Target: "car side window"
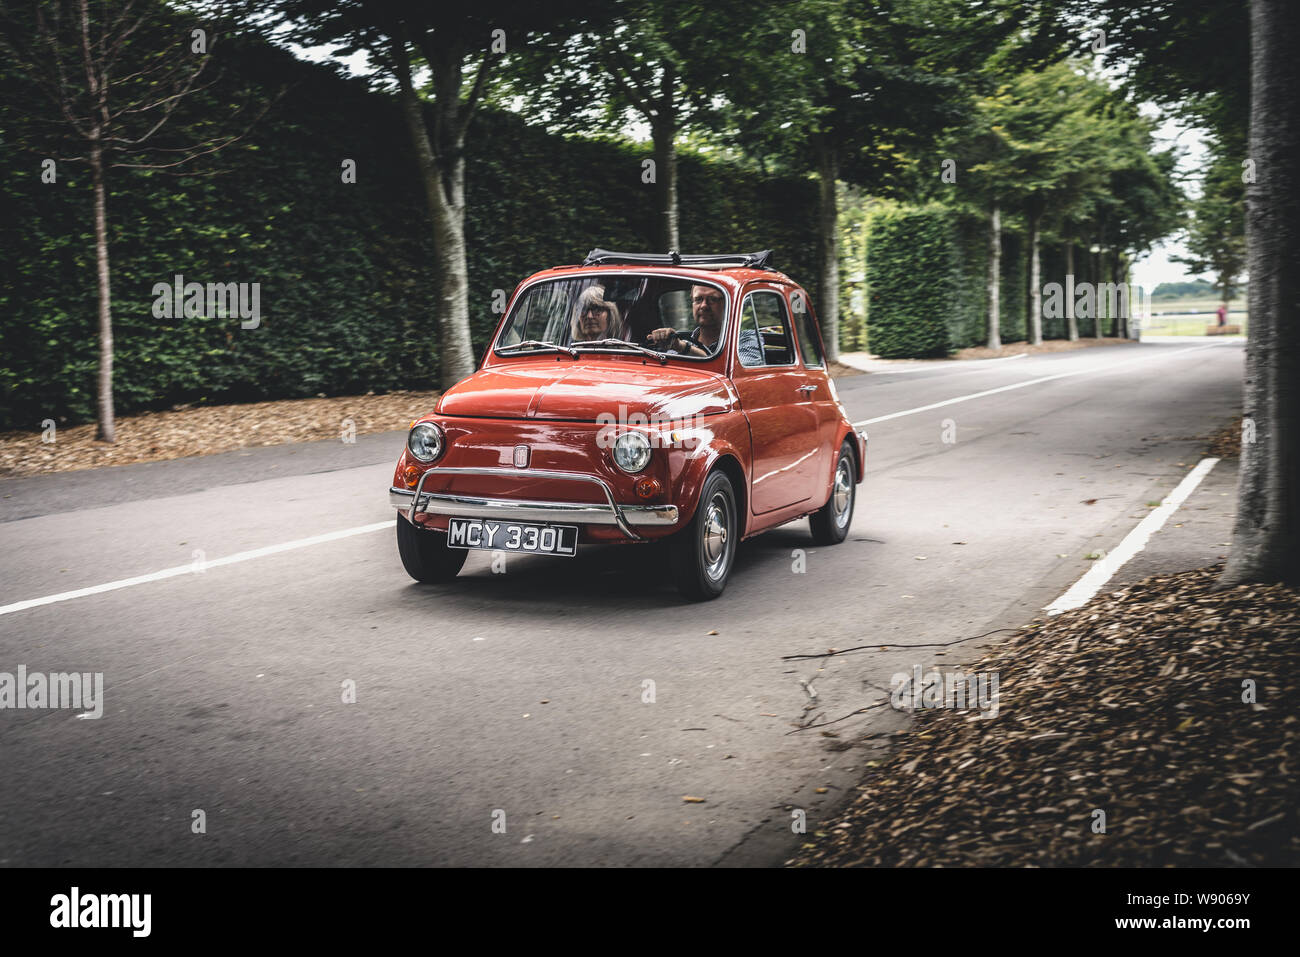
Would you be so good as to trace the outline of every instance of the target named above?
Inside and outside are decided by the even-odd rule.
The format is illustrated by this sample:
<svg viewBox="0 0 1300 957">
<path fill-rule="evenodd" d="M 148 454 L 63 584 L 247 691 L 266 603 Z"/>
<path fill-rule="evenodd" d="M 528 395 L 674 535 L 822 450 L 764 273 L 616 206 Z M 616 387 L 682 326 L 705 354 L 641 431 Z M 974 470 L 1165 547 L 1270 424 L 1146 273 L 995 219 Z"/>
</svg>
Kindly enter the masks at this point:
<svg viewBox="0 0 1300 957">
<path fill-rule="evenodd" d="M 825 364 L 821 340 L 811 311 L 808 307 L 806 294 L 801 290 L 795 290 L 791 296 L 804 364 L 808 368 L 823 368 Z"/>
<path fill-rule="evenodd" d="M 765 364 L 759 335 L 757 314 L 754 301 L 754 296 L 750 295 L 744 300 L 739 331 L 738 354 L 743 367 L 758 367 Z"/>
<path fill-rule="evenodd" d="M 751 294 L 750 300 L 753 306 L 757 328 L 764 358 L 764 364 L 769 366 L 792 365 L 795 361 L 792 333 L 783 298 L 779 293 L 768 291 L 758 291 Z"/>
</svg>

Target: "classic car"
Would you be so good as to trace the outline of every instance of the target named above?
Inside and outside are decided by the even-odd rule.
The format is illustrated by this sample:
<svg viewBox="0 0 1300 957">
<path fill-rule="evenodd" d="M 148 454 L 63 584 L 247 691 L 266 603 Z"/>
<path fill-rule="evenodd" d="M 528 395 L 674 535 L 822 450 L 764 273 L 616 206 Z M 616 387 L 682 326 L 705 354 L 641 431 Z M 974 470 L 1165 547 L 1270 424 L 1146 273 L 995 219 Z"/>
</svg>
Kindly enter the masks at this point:
<svg viewBox="0 0 1300 957">
<path fill-rule="evenodd" d="M 514 292 L 477 372 L 445 391 L 432 412 L 413 422 L 390 487 L 400 557 L 407 572 L 418 582 L 446 582 L 458 575 L 471 549 L 566 557 L 591 544 L 665 542 L 673 581 L 688 599 L 712 599 L 724 592 L 739 541 L 808 515 L 813 543 L 830 546 L 846 538 L 866 463 L 867 436 L 853 428 L 827 370 L 816 316 L 805 290 L 771 265 L 771 251 L 732 255 L 618 253 L 595 249 L 580 266 L 553 267 L 527 278 Z"/>
</svg>

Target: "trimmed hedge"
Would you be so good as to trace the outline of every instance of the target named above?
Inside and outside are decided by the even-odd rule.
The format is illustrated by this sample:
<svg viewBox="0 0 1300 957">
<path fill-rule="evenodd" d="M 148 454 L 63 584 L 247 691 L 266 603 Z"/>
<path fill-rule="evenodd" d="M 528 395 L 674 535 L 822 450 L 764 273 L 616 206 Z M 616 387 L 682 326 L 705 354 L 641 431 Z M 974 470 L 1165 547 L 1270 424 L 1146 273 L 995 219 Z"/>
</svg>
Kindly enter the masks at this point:
<svg viewBox="0 0 1300 957">
<path fill-rule="evenodd" d="M 884 358 L 915 358 L 943 356 L 959 349 L 986 344 L 988 236 L 987 221 L 935 203 L 919 207 L 899 207 L 876 213 L 870 221 L 867 242 L 866 275 L 869 292 L 867 326 L 871 352 Z M 999 328 L 1003 342 L 1024 341 L 1027 337 L 1028 264 L 1026 244 L 1021 234 L 1003 225 Z"/>
<path fill-rule="evenodd" d="M 436 290 L 432 235 L 409 142 L 393 99 L 264 43 L 224 47 L 226 80 L 173 117 L 179 133 L 225 116 L 246 84 L 264 96 L 286 85 L 288 91 L 241 142 L 216 155 L 207 176 L 111 170 L 108 208 L 115 345 L 115 395 L 118 414 L 193 402 L 233 402 L 437 386 Z M 6 278 L 0 289 L 0 428 L 37 428 L 46 417 L 68 424 L 93 420 L 97 359 L 95 262 L 88 169 L 60 162 L 56 184 L 40 183 L 41 158 L 66 154 L 29 115 L 41 95 L 0 63 L 0 124 L 5 141 L 0 170 L 0 245 Z M 645 248 L 654 232 L 652 187 L 642 183 L 640 162 L 648 148 L 558 137 L 526 125 L 513 115 L 482 111 L 467 142 L 467 240 L 472 335 L 480 352 L 499 318 L 493 310 L 493 290 L 511 291 L 521 279 L 543 267 L 580 261 L 590 247 Z M 766 178 L 687 154 L 680 158 L 681 231 L 687 252 L 774 247 L 782 269 L 811 286 L 816 278 L 815 185 L 809 180 Z M 238 318 L 155 318 L 153 286 L 180 274 L 189 282 L 259 282 L 262 319 L 258 329 L 241 329 Z M 343 160 L 356 160 L 356 183 L 341 182 Z"/>
<path fill-rule="evenodd" d="M 1000 335 L 1003 342 L 1028 341 L 1028 274 L 1029 270 L 1027 241 L 1020 232 L 1003 228 L 1002 240 L 1000 307 Z M 986 345 L 988 336 L 982 331 L 977 341 L 969 342 L 964 345 Z"/>
<path fill-rule="evenodd" d="M 970 216 L 961 216 L 958 223 L 959 254 L 961 258 L 961 283 L 950 321 L 950 347 L 956 349 L 986 343 L 988 226 L 986 219 Z M 1003 255 L 1005 260 L 1006 250 L 1004 241 Z M 1005 289 L 1001 294 L 1005 299 Z"/>
<path fill-rule="evenodd" d="M 944 356 L 953 348 L 950 326 L 954 305 L 962 295 L 962 259 L 955 212 L 946 207 L 930 206 L 883 211 L 872 217 L 867 243 L 868 337 L 872 353 L 887 358 Z"/>
</svg>

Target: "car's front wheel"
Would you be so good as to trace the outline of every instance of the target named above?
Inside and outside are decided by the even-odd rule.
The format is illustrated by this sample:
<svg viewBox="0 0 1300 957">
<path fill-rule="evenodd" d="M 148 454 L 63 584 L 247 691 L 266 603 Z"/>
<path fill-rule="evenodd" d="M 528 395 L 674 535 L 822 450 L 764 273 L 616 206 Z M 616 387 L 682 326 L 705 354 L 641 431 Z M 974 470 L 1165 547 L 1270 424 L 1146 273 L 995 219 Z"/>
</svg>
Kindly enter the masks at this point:
<svg viewBox="0 0 1300 957">
<path fill-rule="evenodd" d="M 454 549 L 447 546 L 445 533 L 420 528 L 414 525 L 403 516 L 399 515 L 396 521 L 396 532 L 399 552 L 404 568 L 413 579 L 422 583 L 446 582 L 456 577 L 466 560 L 468 552 L 463 549 Z"/>
<path fill-rule="evenodd" d="M 847 535 L 852 519 L 856 494 L 856 470 L 854 456 L 847 441 L 841 447 L 837 461 L 830 496 L 825 506 L 810 517 L 810 526 L 814 542 L 818 545 L 831 545 L 841 543 Z"/>
<path fill-rule="evenodd" d="M 670 564 L 675 583 L 682 594 L 690 600 L 708 600 L 718 597 L 724 590 L 730 573 L 741 531 L 738 520 L 735 491 L 728 477 L 722 471 L 712 471 L 705 481 L 695 514 L 687 528 L 676 534 L 670 541 Z"/>
</svg>

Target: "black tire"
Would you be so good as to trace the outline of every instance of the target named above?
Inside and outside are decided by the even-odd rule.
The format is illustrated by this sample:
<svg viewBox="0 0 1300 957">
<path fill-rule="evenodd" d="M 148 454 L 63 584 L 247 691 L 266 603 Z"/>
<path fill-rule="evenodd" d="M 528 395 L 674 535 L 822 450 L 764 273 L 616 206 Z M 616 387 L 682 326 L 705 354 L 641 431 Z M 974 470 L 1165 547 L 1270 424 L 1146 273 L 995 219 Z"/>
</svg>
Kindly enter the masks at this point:
<svg viewBox="0 0 1300 957">
<path fill-rule="evenodd" d="M 816 545 L 832 545 L 840 543 L 846 538 L 851 525 L 856 496 L 856 465 L 850 445 L 846 442 L 841 447 L 837 461 L 830 495 L 827 502 L 821 509 L 810 516 L 810 529 Z"/>
<path fill-rule="evenodd" d="M 730 480 L 723 472 L 715 470 L 706 478 L 695 514 L 688 526 L 669 540 L 670 567 L 675 584 L 684 597 L 698 601 L 715 599 L 724 591 L 732 567 L 741 531 L 737 514 L 736 495 Z"/>
<path fill-rule="evenodd" d="M 423 583 L 438 583 L 453 580 L 464 565 L 468 554 L 467 550 L 450 548 L 446 545 L 446 533 L 416 527 L 403 516 L 399 515 L 396 521 L 396 531 L 399 553 L 404 568 L 415 581 Z"/>
</svg>

